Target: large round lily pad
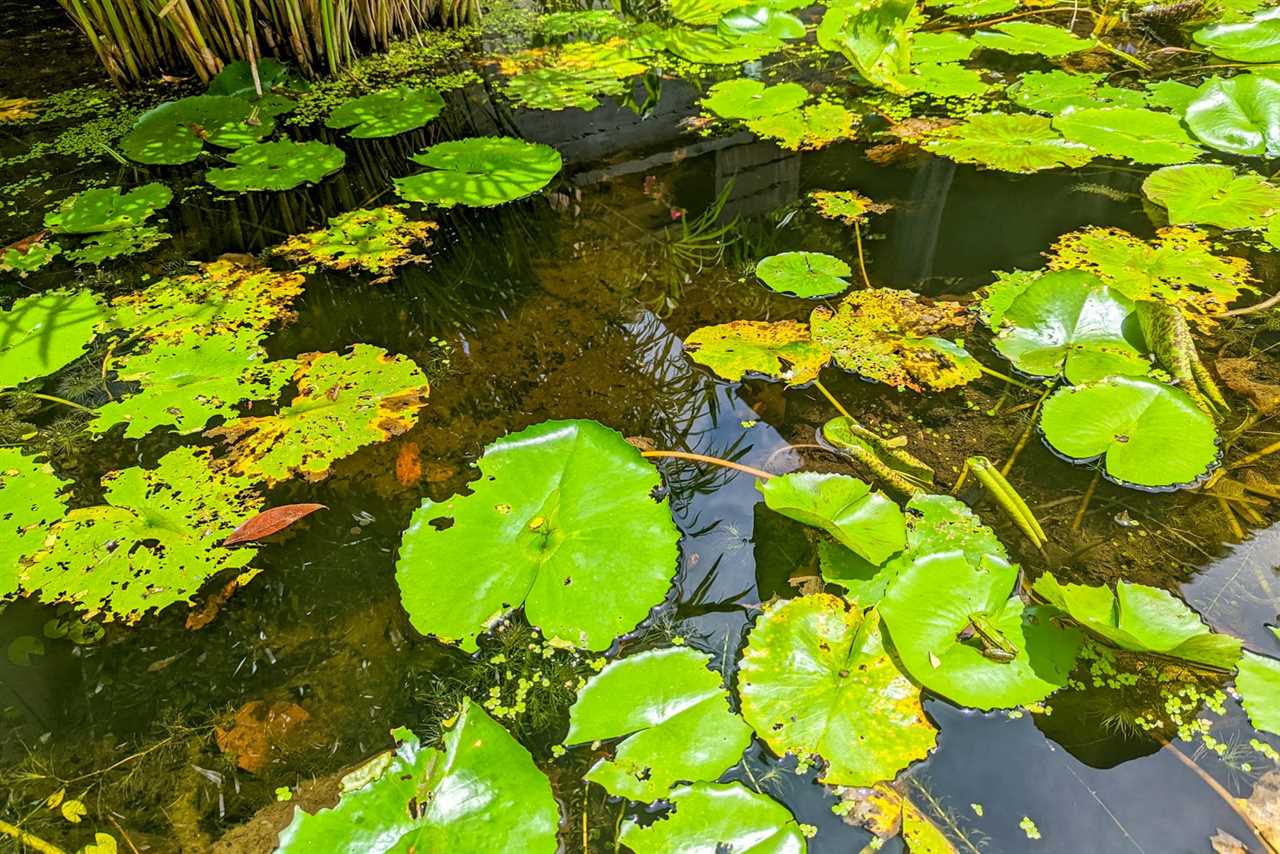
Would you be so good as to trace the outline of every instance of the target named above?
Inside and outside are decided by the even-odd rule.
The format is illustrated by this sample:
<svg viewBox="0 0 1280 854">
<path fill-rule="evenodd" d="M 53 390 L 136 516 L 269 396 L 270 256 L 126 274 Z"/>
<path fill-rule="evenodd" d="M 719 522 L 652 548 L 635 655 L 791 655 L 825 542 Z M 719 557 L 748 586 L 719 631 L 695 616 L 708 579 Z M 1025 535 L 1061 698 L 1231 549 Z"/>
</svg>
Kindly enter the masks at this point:
<svg viewBox="0 0 1280 854">
<path fill-rule="evenodd" d="M 719 674 L 709 668 L 710 656 L 688 648 L 667 648 L 646 652 L 610 663 L 581 689 L 571 710 L 567 745 L 624 737 L 611 757 L 598 760 L 586 775 L 586 779 L 598 783 L 615 796 L 648 803 L 665 797 L 676 782 L 714 781 L 739 760 L 751 739 L 751 728 L 729 708 L 727 691 L 722 686 Z"/>
<path fill-rule="evenodd" d="M 844 546 L 872 563 L 879 564 L 905 546 L 905 520 L 901 511 L 895 503 L 863 481 L 841 474 L 809 472 L 796 472 L 757 483 L 757 487 L 764 496 L 766 505 L 775 512 L 826 531 Z"/>
<path fill-rule="evenodd" d="M 235 192 L 262 190 L 288 190 L 305 183 L 318 183 L 326 177 L 342 168 L 345 163 L 345 153 L 337 147 L 316 141 L 301 142 L 283 140 L 247 145 L 226 157 L 235 167 L 210 169 L 206 174 L 207 182 L 221 190 Z"/>
<path fill-rule="evenodd" d="M 1189 164 L 1161 168 L 1144 179 L 1142 190 L 1148 198 L 1167 209 L 1170 225 L 1203 224 L 1226 229 L 1260 228 L 1266 225 L 1272 214 L 1280 210 L 1280 188 L 1255 173 L 1238 174 L 1229 166 L 1218 164 Z"/>
<path fill-rule="evenodd" d="M 747 78 L 739 78 L 718 83 L 712 86 L 702 101 L 702 106 L 722 118 L 730 119 L 753 120 L 788 112 L 800 107 L 808 98 L 808 92 L 798 83 L 786 82 L 769 86 L 759 81 Z"/>
<path fill-rule="evenodd" d="M 132 228 L 140 225 L 157 210 L 167 206 L 172 198 L 172 191 L 163 184 L 152 182 L 122 193 L 120 188 L 96 188 L 83 191 L 63 200 L 58 208 L 46 214 L 43 221 L 46 227 L 60 233 L 93 234 Z"/>
<path fill-rule="evenodd" d="M 1194 99 L 1188 104 L 1184 118 L 1192 133 L 1204 143 L 1222 151 L 1238 155 L 1275 157 L 1280 155 L 1280 80 L 1250 73 L 1226 79 L 1211 78 L 1200 86 Z"/>
<path fill-rule="evenodd" d="M 1059 627 L 1051 619 L 1053 609 L 1038 607 L 1024 608 L 1021 598 L 1011 593 L 1019 569 L 990 555 L 974 563 L 961 551 L 950 551 L 925 556 L 904 569 L 888 589 L 879 607 L 898 655 L 910 674 L 930 689 L 959 704 L 985 710 L 1035 703 L 1067 684 L 1083 637 L 1078 631 Z"/>
<path fill-rule="evenodd" d="M 1061 389 L 1044 403 L 1041 424 L 1047 442 L 1062 455 L 1080 462 L 1105 457 L 1104 472 L 1111 480 L 1154 489 L 1173 488 L 1194 484 L 1208 472 L 1219 456 L 1213 419 L 1197 407 L 1193 399 L 1183 390 L 1142 378 L 1117 376 L 1089 384 Z"/>
<path fill-rule="evenodd" d="M 432 170 L 396 180 L 397 193 L 407 200 L 449 207 L 459 204 L 470 206 L 493 206 L 516 200 L 542 190 L 561 169 L 562 159 L 560 153 L 549 146 L 512 138 L 484 137 L 443 142 L 410 157 L 415 162 L 428 167 Z"/>
<path fill-rule="evenodd" d="M 16 301 L 6 310 L 0 312 L 0 388 L 12 387 L 55 372 L 83 355 L 85 349 L 109 318 L 95 295 L 87 289 L 69 291 L 59 289 L 25 297 Z"/>
<path fill-rule="evenodd" d="M 1065 166 L 1078 168 L 1093 158 L 1093 151 L 1082 143 L 1069 141 L 1053 130 L 1050 120 L 1046 117 L 1020 114 L 987 113 L 972 115 L 963 123 L 941 129 L 930 134 L 924 144 L 925 150 L 957 161 L 1009 172 L 1028 173 Z"/>
<path fill-rule="evenodd" d="M 423 126 L 438 116 L 445 107 L 441 92 L 431 87 L 415 88 L 401 86 L 371 93 L 348 100 L 333 110 L 325 122 L 326 127 L 338 129 L 347 127 L 349 136 L 356 138 L 378 138 L 394 136 Z"/>
<path fill-rule="evenodd" d="M 784 40 L 799 39 L 805 37 L 806 29 L 804 23 L 794 15 L 765 5 L 753 5 L 740 6 L 723 14 L 718 23 L 718 29 L 721 34 L 732 37 L 743 36 L 762 36 L 773 39 Z"/>
<path fill-rule="evenodd" d="M 23 454 L 17 448 L 0 448 L 0 601 L 18 589 L 18 558 L 36 551 L 45 541 L 48 525 L 62 518 L 67 506 L 62 491 L 71 483 L 58 477 L 48 463 Z"/>
<path fill-rule="evenodd" d="M 476 649 L 476 636 L 502 614 L 523 605 L 527 619 L 549 637 L 590 649 L 603 650 L 618 636 L 634 628 L 665 595 L 675 571 L 678 533 L 665 500 L 655 501 L 651 493 L 661 484 L 657 470 L 617 433 L 593 421 L 547 421 L 493 442 L 477 464 L 482 477 L 471 485 L 471 494 L 439 502 L 427 499 L 415 513 L 402 540 L 396 575 L 405 608 L 418 631 Z M 443 530 L 431 524 L 436 519 L 451 519 L 453 524 Z"/>
<path fill-rule="evenodd" d="M 989 30 L 978 31 L 972 38 L 982 47 L 1014 54 L 1036 54 L 1048 57 L 1056 57 L 1094 48 L 1097 43 L 1091 38 L 1080 38 L 1067 29 L 1051 25 L 1024 21 L 1011 21 L 996 24 Z"/>
<path fill-rule="evenodd" d="M 630 819 L 623 826 L 618 840 L 634 854 L 719 854 L 723 852 L 740 852 L 744 854 L 806 854 L 806 837 L 789 810 L 768 796 L 754 792 L 742 784 L 735 782 L 726 784 L 700 783 L 676 789 L 669 797 L 674 811 L 649 824 L 641 825 Z"/>
<path fill-rule="evenodd" d="M 1280 7 L 1260 10 L 1247 21 L 1215 24 L 1198 29 L 1193 35 L 1194 40 L 1220 57 L 1241 62 L 1262 63 L 1280 62 Z"/>
<path fill-rule="evenodd" d="M 817 756 L 828 762 L 819 779 L 829 785 L 865 786 L 893 778 L 905 766 L 928 755 L 936 740 L 936 731 L 924 715 L 919 689 L 898 668 L 884 648 L 877 611 L 863 612 L 835 596 L 819 594 L 778 602 L 765 608 L 751 632 L 739 668 L 739 688 L 743 717 L 777 754 L 793 753 L 803 760 Z"/>
<path fill-rule="evenodd" d="M 1105 107 L 1101 108 L 1073 108 L 1053 118 L 1052 126 L 1068 140 L 1086 145 L 1102 156 L 1117 158 L 1126 158 L 1137 163 L 1152 164 L 1176 164 L 1192 161 L 1200 155 L 1201 150 L 1183 128 L 1179 118 L 1168 113 L 1133 107 Z"/>
<path fill-rule="evenodd" d="M 848 289 L 850 283 L 843 278 L 851 273 L 850 265 L 838 258 L 821 252 L 783 252 L 762 259 L 756 266 L 756 275 L 763 283 L 776 292 L 802 297 L 813 298 L 832 296 Z"/>
<path fill-rule="evenodd" d="M 1103 82 L 1107 76 L 1101 73 L 1074 73 L 1056 69 L 1048 72 L 1033 71 L 1022 74 L 1006 93 L 1011 101 L 1021 107 L 1054 116 L 1070 108 L 1125 107 L 1143 107 L 1147 101 L 1142 91 L 1109 85 Z"/>
<path fill-rule="evenodd" d="M 808 324 L 793 321 L 734 321 L 698 329 L 685 338 L 685 351 L 696 361 L 712 369 L 718 376 L 731 381 L 740 381 L 749 375 L 757 374 L 785 381 L 792 386 L 808 383 L 817 378 L 822 367 L 830 361 L 831 355 L 827 349 L 811 340 Z"/>
<path fill-rule="evenodd" d="M 194 160 L 203 150 L 206 143 L 223 148 L 236 148 L 256 142 L 274 131 L 274 120 L 270 110 L 263 111 L 247 100 L 238 97 L 211 94 L 195 96 L 165 103 L 143 114 L 121 141 L 120 146 L 124 154 L 138 162 L 156 165 L 176 165 Z"/>
</svg>

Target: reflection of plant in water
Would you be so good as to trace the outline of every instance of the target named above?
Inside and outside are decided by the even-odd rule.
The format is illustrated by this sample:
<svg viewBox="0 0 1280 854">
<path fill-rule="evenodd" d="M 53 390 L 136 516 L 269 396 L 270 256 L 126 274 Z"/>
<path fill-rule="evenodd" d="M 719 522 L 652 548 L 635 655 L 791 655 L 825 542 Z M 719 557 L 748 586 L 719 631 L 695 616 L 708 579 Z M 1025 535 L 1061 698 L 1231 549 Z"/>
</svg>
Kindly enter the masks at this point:
<svg viewBox="0 0 1280 854">
<path fill-rule="evenodd" d="M 739 225 L 737 218 L 725 223 L 719 222 L 732 191 L 732 183 L 728 183 L 709 207 L 695 217 L 681 215 L 674 224 L 652 232 L 646 231 L 638 244 L 648 257 L 648 266 L 657 268 L 660 281 L 665 291 L 651 300 L 648 307 L 661 317 L 669 315 L 682 299 L 684 286 L 706 268 L 721 263 L 727 248 L 737 242 Z"/>
</svg>

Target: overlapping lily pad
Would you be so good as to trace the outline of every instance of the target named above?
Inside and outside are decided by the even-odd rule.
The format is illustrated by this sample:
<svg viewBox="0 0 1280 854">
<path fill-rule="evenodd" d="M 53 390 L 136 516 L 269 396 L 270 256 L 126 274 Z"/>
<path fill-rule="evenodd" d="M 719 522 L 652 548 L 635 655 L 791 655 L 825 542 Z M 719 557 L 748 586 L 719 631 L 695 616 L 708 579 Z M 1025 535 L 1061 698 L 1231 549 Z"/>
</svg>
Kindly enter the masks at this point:
<svg viewBox="0 0 1280 854">
<path fill-rule="evenodd" d="M 674 854 L 678 852 L 742 852 L 746 854 L 805 854 L 807 848 L 806 837 L 793 816 L 786 808 L 768 796 L 754 792 L 742 784 L 736 782 L 727 784 L 701 783 L 677 788 L 671 795 L 672 812 L 647 825 L 630 820 L 623 824 L 619 841 L 636 854 Z"/>
<path fill-rule="evenodd" d="M 829 6 L 817 30 L 818 45 L 827 50 L 840 52 L 869 83 L 896 94 L 906 94 L 910 89 L 905 80 L 911 67 L 911 35 L 919 21 L 919 13 L 912 0 L 885 0 L 871 4 L 834 4 Z"/>
<path fill-rule="evenodd" d="M 38 550 L 44 541 L 50 524 L 62 518 L 66 509 L 66 499 L 62 493 L 71 482 L 59 478 L 48 463 L 24 454 L 17 448 L 0 448 L 0 601 L 18 589 L 19 558 Z"/>
<path fill-rule="evenodd" d="M 1179 118 L 1170 114 L 1142 108 L 1124 107 L 1072 108 L 1054 118 L 1053 127 L 1069 140 L 1086 145 L 1102 156 L 1128 159 L 1135 162 L 1159 165 L 1185 163 L 1199 156 L 1201 150 L 1183 128 Z"/>
<path fill-rule="evenodd" d="M 345 153 L 335 146 L 316 141 L 300 142 L 281 140 L 249 144 L 228 155 L 227 159 L 234 167 L 210 169 L 206 174 L 207 182 L 221 190 L 235 192 L 270 190 L 288 190 L 305 183 L 316 184 L 345 165 Z"/>
<path fill-rule="evenodd" d="M 781 48 L 783 43 L 777 39 L 766 35 L 725 35 L 717 31 L 695 29 L 684 27 L 674 27 L 664 32 L 663 43 L 665 50 L 692 63 L 708 65 L 733 65 L 763 58 Z"/>
<path fill-rule="evenodd" d="M 1265 63 L 1280 62 L 1280 7 L 1260 10 L 1245 22 L 1222 23 L 1214 24 L 1198 29 L 1193 35 L 1196 42 L 1208 48 L 1215 54 L 1226 59 L 1252 63 Z"/>
<path fill-rule="evenodd" d="M 1048 72 L 1028 72 L 1020 76 L 1017 82 L 1006 91 L 1011 101 L 1021 107 L 1054 116 L 1072 108 L 1128 107 L 1137 108 L 1146 105 L 1147 99 L 1142 91 L 1105 84 L 1106 75 L 1099 73 L 1074 73 L 1056 69 Z"/>
<path fill-rule="evenodd" d="M 1010 21 L 996 24 L 989 30 L 980 31 L 974 34 L 973 40 L 983 47 L 1012 54 L 1036 54 L 1048 57 L 1056 57 L 1091 49 L 1096 46 L 1096 41 L 1091 38 L 1081 38 L 1066 29 L 1052 25 L 1023 21 Z"/>
<path fill-rule="evenodd" d="M 62 246 L 51 240 L 43 239 L 22 247 L 10 246 L 0 249 L 0 273 L 15 272 L 21 277 L 41 269 L 62 253 Z"/>
<path fill-rule="evenodd" d="M 96 188 L 83 191 L 63 200 L 56 209 L 45 214 L 44 225 L 58 233 L 93 234 L 137 227 L 158 210 L 168 205 L 172 199 L 172 191 L 163 184 L 152 182 L 124 192 L 119 188 Z"/>
<path fill-rule="evenodd" d="M 493 206 L 516 200 L 541 190 L 560 170 L 562 162 L 560 153 L 549 146 L 512 138 L 482 137 L 440 143 L 411 158 L 414 162 L 431 167 L 431 171 L 420 173 L 396 180 L 397 192 L 407 200 L 449 207 L 459 204 L 470 206 Z"/>
<path fill-rule="evenodd" d="M 981 71 L 964 67 L 957 63 L 925 63 L 912 66 L 910 74 L 903 79 L 904 84 L 914 91 L 922 92 L 938 98 L 966 98 L 982 95 L 992 88 L 984 79 Z"/>
<path fill-rule="evenodd" d="M 145 225 L 89 235 L 78 247 L 66 253 L 66 258 L 74 263 L 99 265 L 108 260 L 149 251 L 171 237 L 169 233 L 162 231 L 159 228 Z"/>
<path fill-rule="evenodd" d="M 333 270 L 356 270 L 374 275 L 373 283 L 390 281 L 394 269 L 404 264 L 424 259 L 411 251 L 414 246 L 429 244 L 431 233 L 438 227 L 434 222 L 411 220 L 395 207 L 386 206 L 378 208 L 353 210 L 330 218 L 325 229 L 292 236 L 271 251 L 296 262 L 312 262 Z"/>
<path fill-rule="evenodd" d="M 874 609 L 865 614 L 833 595 L 819 594 L 774 603 L 764 609 L 750 633 L 738 674 L 743 717 L 778 755 L 793 753 L 802 760 L 819 757 L 828 763 L 818 777 L 824 784 L 860 786 L 891 779 L 909 764 L 928 755 L 936 742 L 936 731 L 924 715 L 919 689 L 899 670 L 883 645 L 879 616 Z"/>
<path fill-rule="evenodd" d="M 777 292 L 800 297 L 812 298 L 832 296 L 848 290 L 849 282 L 843 278 L 851 273 L 850 265 L 838 258 L 821 252 L 784 252 L 762 259 L 756 266 L 756 275 L 766 286 Z"/>
<path fill-rule="evenodd" d="M 1194 99 L 1187 106 L 1184 119 L 1191 132 L 1204 144 L 1231 154 L 1272 158 L 1280 155 L 1280 80 L 1258 74 L 1248 73 L 1227 79 L 1211 78 L 1200 86 Z"/>
<path fill-rule="evenodd" d="M 593 421 L 548 421 L 492 442 L 477 465 L 483 477 L 471 485 L 472 493 L 440 502 L 428 500 L 416 511 L 402 541 L 396 575 L 405 609 L 417 630 L 474 650 L 477 635 L 503 614 L 523 605 L 526 618 L 551 638 L 595 650 L 606 649 L 616 637 L 634 628 L 665 595 L 675 570 L 678 534 L 665 499 L 655 502 L 650 493 L 661 484 L 657 471 L 617 433 Z M 437 519 L 452 519 L 452 525 L 442 529 L 431 525 Z"/>
<path fill-rule="evenodd" d="M 862 221 L 871 214 L 879 214 L 890 210 L 892 206 L 886 203 L 879 203 L 853 190 L 839 191 L 817 190 L 810 193 L 819 214 L 825 218 L 838 220 L 847 225 Z"/>
<path fill-rule="evenodd" d="M 1280 210 L 1280 188 L 1255 173 L 1238 174 L 1231 167 L 1220 164 L 1191 164 L 1165 167 L 1154 172 L 1143 181 L 1142 190 L 1147 197 L 1168 210 L 1169 222 L 1174 225 L 1205 224 L 1227 229 L 1261 228 L 1265 226 L 1272 214 Z"/>
<path fill-rule="evenodd" d="M 444 101 L 439 91 L 432 87 L 412 88 L 405 85 L 374 92 L 348 100 L 333 110 L 325 122 L 326 128 L 347 129 L 348 135 L 354 138 L 380 138 L 394 136 L 423 126 L 438 116 L 444 109 Z"/>
<path fill-rule="evenodd" d="M 914 32 L 911 37 L 911 58 L 914 63 L 946 63 L 962 61 L 969 58 L 979 46 L 972 39 L 960 33 L 952 32 Z"/>
<path fill-rule="evenodd" d="M 775 512 L 826 531 L 847 548 L 871 563 L 878 564 L 903 548 L 906 542 L 905 519 L 897 505 L 863 481 L 841 474 L 809 472 L 796 472 L 756 483 L 768 507 Z"/>
<path fill-rule="evenodd" d="M 842 105 L 827 101 L 817 103 L 749 121 L 746 126 L 757 135 L 776 140 L 781 147 L 791 150 L 807 150 L 818 149 L 853 136 L 857 122 L 856 116 Z"/>
<path fill-rule="evenodd" d="M 805 24 L 793 14 L 765 5 L 753 5 L 740 6 L 724 13 L 719 20 L 718 29 L 721 34 L 732 37 L 743 36 L 760 36 L 781 40 L 802 39 L 806 32 Z"/>
<path fill-rule="evenodd" d="M 729 709 L 727 693 L 718 674 L 708 668 L 711 657 L 688 648 L 668 648 L 646 652 L 610 663 L 583 687 L 569 713 L 569 729 L 565 744 L 602 741 L 625 736 L 609 758 L 599 759 L 585 776 L 616 796 L 647 803 L 665 797 L 677 782 L 713 781 L 739 760 L 751 739 L 751 728 Z"/>
<path fill-rule="evenodd" d="M 754 120 L 789 112 L 798 108 L 808 99 L 808 93 L 800 84 L 791 82 L 769 85 L 747 78 L 739 78 L 714 84 L 702 101 L 702 106 L 722 118 L 731 119 Z"/>
<path fill-rule="evenodd" d="M 637 63 L 628 63 L 629 68 L 625 69 L 614 66 L 580 69 L 538 68 L 529 70 L 509 79 L 502 90 L 517 106 L 529 109 L 558 110 L 573 108 L 589 111 L 599 106 L 599 95 L 622 95 L 628 86 L 623 77 L 644 71 L 644 66 Z"/>
<path fill-rule="evenodd" d="M 1054 168 L 1083 166 L 1094 156 L 1089 146 L 1067 140 L 1054 130 L 1048 118 L 1021 114 L 988 113 L 970 116 L 965 122 L 940 129 L 929 134 L 924 144 L 925 150 L 954 160 L 1009 172 L 1028 173 Z"/>
<path fill-rule="evenodd" d="M 685 338 L 685 351 L 696 361 L 710 368 L 723 379 L 740 381 L 749 375 L 757 374 L 786 381 L 790 385 L 800 385 L 813 381 L 831 358 L 829 350 L 811 340 L 808 324 L 793 321 L 734 321 L 729 323 L 699 328 Z"/>
<path fill-rule="evenodd" d="M 274 120 L 270 110 L 262 110 L 249 101 L 238 97 L 214 94 L 194 96 L 163 104 L 143 114 L 121 141 L 120 146 L 125 155 L 138 162 L 156 165 L 176 165 L 192 161 L 203 151 L 205 143 L 222 148 L 237 148 L 259 141 L 274 130 Z"/>
<path fill-rule="evenodd" d="M 1111 479 L 1128 484 L 1155 489 L 1182 487 L 1196 483 L 1215 465 L 1218 455 L 1214 422 L 1185 391 L 1143 378 L 1115 376 L 1090 384 L 1060 389 L 1044 403 L 1041 424 L 1047 442 L 1062 455 L 1077 461 L 1104 460 L 1104 473 Z"/>
<path fill-rule="evenodd" d="M 12 387 L 52 373 L 84 355 L 84 349 L 107 323 L 107 314 L 95 295 L 87 289 L 72 291 L 59 289 L 21 298 L 0 314 L 0 388 Z"/>
</svg>

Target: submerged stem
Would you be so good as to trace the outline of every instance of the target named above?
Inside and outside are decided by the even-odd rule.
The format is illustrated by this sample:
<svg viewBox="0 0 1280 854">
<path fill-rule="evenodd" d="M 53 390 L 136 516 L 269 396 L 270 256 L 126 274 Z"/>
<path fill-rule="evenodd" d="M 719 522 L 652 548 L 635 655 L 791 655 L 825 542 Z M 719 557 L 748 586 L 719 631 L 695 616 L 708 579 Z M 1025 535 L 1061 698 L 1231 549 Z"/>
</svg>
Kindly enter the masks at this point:
<svg viewBox="0 0 1280 854">
<path fill-rule="evenodd" d="M 42 854 L 65 854 L 64 850 L 22 829 L 0 819 L 0 832 L 17 840 L 19 844 Z"/>
<path fill-rule="evenodd" d="M 854 219 L 853 223 L 859 268 L 864 283 L 867 288 L 872 288 L 865 265 L 864 253 L 860 233 L 860 227 L 858 219 Z"/>
<path fill-rule="evenodd" d="M 986 366 L 978 363 L 979 370 L 983 373 L 1020 388 L 1030 391 L 1035 391 L 1036 387 L 1020 381 Z"/>
<path fill-rule="evenodd" d="M 851 415 L 845 408 L 819 380 L 815 380 L 814 385 L 842 416 L 852 419 Z"/>
<path fill-rule="evenodd" d="M 720 458 L 689 452 L 665 450 L 657 451 L 642 451 L 641 455 L 648 458 L 671 458 L 682 459 L 712 464 L 742 472 L 764 480 L 772 478 L 773 474 L 759 469 Z"/>
<path fill-rule="evenodd" d="M 1241 806 L 1239 801 L 1235 798 L 1216 780 L 1171 742 L 1157 733 L 1155 737 L 1162 747 L 1170 752 L 1183 764 L 1194 773 L 1237 814 L 1262 844 L 1265 851 L 1275 854 L 1280 854 L 1277 849 L 1264 835 L 1256 823 Z"/>
<path fill-rule="evenodd" d="M 1092 498 L 1101 478 L 1101 469 L 1096 469 L 1071 523 L 1070 530 L 1074 532 L 1079 531 L 1084 518 Z"/>
<path fill-rule="evenodd" d="M 91 408 L 60 397 L 34 392 L 23 392 L 9 391 L 7 392 L 0 392 L 0 397 L 24 395 L 47 401 L 61 404 L 91 414 L 96 414 L 96 410 Z"/>
</svg>

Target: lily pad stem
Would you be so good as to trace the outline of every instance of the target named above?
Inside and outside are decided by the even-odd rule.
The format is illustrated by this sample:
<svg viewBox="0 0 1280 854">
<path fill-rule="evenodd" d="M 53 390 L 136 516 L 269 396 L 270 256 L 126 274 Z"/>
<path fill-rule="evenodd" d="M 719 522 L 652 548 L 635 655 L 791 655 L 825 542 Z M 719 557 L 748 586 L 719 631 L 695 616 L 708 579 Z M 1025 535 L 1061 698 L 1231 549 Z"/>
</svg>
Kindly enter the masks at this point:
<svg viewBox="0 0 1280 854">
<path fill-rule="evenodd" d="M 60 397 L 34 392 L 23 392 L 9 391 L 7 392 L 0 392 L 0 397 L 16 396 L 21 394 L 43 400 L 58 403 L 91 414 L 96 414 L 96 410 Z"/>
<path fill-rule="evenodd" d="M 1081 525 L 1095 491 L 1101 478 L 1101 469 L 1096 469 L 1071 523 L 1070 530 L 1074 532 L 1079 531 Z"/>
<path fill-rule="evenodd" d="M 19 844 L 42 854 L 65 854 L 64 850 L 32 834 L 4 821 L 0 820 L 0 832 L 17 840 Z"/>
<path fill-rule="evenodd" d="M 1224 312 L 1219 316 L 1237 316 L 1260 312 L 1271 308 L 1280 303 L 1280 291 L 1265 300 L 1256 304 Z"/>
<path fill-rule="evenodd" d="M 1001 475 L 1006 476 L 1010 473 L 1017 459 L 1028 442 L 1036 424 L 1036 417 L 1043 403 L 1054 387 L 1049 386 L 1035 403 L 1026 428 L 1015 445 L 1009 457 L 1000 470 Z"/>
<path fill-rule="evenodd" d="M 983 373 L 1015 386 L 1029 391 L 1033 391 L 1037 390 L 1035 386 L 1029 385 L 979 363 L 979 370 Z"/>
<path fill-rule="evenodd" d="M 834 407 L 841 415 L 852 420 L 852 416 L 845 408 L 819 380 L 815 380 L 814 385 L 820 392 Z"/>
<path fill-rule="evenodd" d="M 1259 450 L 1249 454 L 1227 467 L 1232 470 L 1247 466 L 1265 457 L 1280 451 L 1280 442 L 1274 442 Z"/>
<path fill-rule="evenodd" d="M 715 457 L 689 452 L 660 450 L 658 451 L 642 451 L 641 455 L 648 458 L 675 458 L 707 463 L 742 472 L 764 480 L 771 479 L 774 475 L 763 470 Z"/>
<path fill-rule="evenodd" d="M 855 242 L 857 253 L 859 268 L 865 286 L 869 289 L 872 287 L 865 265 L 864 252 L 860 232 L 860 225 L 858 219 L 854 218 L 853 223 L 855 238 Z"/>
</svg>

